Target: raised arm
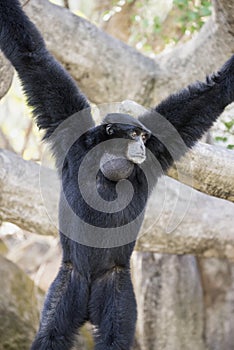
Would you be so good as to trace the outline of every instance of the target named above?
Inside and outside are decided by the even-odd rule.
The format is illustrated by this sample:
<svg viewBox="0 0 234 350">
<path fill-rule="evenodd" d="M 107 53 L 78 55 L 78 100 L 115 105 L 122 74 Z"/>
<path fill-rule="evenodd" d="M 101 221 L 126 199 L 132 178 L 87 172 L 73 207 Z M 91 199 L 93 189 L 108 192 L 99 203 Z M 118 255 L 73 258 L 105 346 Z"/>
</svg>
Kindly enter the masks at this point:
<svg viewBox="0 0 234 350">
<path fill-rule="evenodd" d="M 0 0 L 0 48 L 15 68 L 20 78 L 29 103 L 33 108 L 38 126 L 46 131 L 45 138 L 50 136 L 59 124 L 67 118 L 77 112 L 90 107 L 86 97 L 81 93 L 73 80 L 65 70 L 53 57 L 47 50 L 43 38 L 35 26 L 29 19 L 23 11 L 18 0 Z M 92 127 L 94 124 L 90 114 L 86 112 L 86 127 Z"/>
<path fill-rule="evenodd" d="M 150 149 L 160 161 L 164 169 L 168 168 L 174 160 L 178 160 L 186 151 L 186 147 L 182 146 L 172 129 L 168 130 L 170 124 L 175 128 L 187 147 L 192 147 L 212 125 L 227 105 L 234 101 L 234 54 L 223 66 L 218 72 L 207 77 L 206 82 L 197 82 L 174 94 L 173 94 L 163 101 L 150 112 L 140 117 L 139 120 L 157 136 L 150 139 L 147 145 Z M 174 151 L 173 155 L 169 155 L 172 153 L 168 148 L 166 144 L 178 146 Z M 159 114 L 164 118 L 160 118 Z M 158 135 L 161 142 L 158 140 Z"/>
</svg>

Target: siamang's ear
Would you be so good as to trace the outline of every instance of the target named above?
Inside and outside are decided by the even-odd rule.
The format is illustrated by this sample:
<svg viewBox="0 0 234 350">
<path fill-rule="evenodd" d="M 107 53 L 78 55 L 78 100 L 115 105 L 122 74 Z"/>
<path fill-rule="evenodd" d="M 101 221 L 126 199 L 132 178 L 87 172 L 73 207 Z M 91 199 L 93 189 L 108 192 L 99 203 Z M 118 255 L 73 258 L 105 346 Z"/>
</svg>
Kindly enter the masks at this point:
<svg viewBox="0 0 234 350">
<path fill-rule="evenodd" d="M 106 132 L 108 135 L 112 135 L 114 132 L 112 125 L 113 124 L 107 124 L 106 127 Z"/>
</svg>

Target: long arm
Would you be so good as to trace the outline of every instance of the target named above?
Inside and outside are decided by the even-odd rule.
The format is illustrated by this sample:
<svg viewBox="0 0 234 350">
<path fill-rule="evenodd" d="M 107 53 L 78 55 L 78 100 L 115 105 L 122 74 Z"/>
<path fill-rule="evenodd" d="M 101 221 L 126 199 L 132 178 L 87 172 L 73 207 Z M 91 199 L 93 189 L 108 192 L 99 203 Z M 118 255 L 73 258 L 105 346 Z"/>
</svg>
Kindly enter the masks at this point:
<svg viewBox="0 0 234 350">
<path fill-rule="evenodd" d="M 47 50 L 43 39 L 40 33 L 22 10 L 18 0 L 0 0 L 0 48 L 15 68 L 20 78 L 30 106 L 33 108 L 37 123 L 40 128 L 45 130 L 45 138 L 50 136 L 59 124 L 67 118 L 77 112 L 90 107 L 86 97 L 81 93 L 73 80 L 64 69 L 52 56 Z M 85 123 L 91 128 L 94 124 L 90 114 L 85 114 L 89 116 Z"/>
<path fill-rule="evenodd" d="M 183 147 L 173 130 L 175 128 L 180 137 L 188 148 L 192 147 L 212 125 L 227 105 L 234 101 L 234 54 L 223 66 L 218 72 L 207 77 L 206 82 L 197 82 L 174 94 L 173 94 L 163 101 L 150 112 L 140 117 L 139 120 L 156 135 L 150 139 L 147 145 L 152 152 L 160 162 L 164 170 L 170 166 L 174 160 L 178 160 L 186 151 L 186 147 Z M 176 148 L 173 154 L 171 149 L 174 145 Z M 171 123 L 172 127 L 168 130 Z"/>
</svg>

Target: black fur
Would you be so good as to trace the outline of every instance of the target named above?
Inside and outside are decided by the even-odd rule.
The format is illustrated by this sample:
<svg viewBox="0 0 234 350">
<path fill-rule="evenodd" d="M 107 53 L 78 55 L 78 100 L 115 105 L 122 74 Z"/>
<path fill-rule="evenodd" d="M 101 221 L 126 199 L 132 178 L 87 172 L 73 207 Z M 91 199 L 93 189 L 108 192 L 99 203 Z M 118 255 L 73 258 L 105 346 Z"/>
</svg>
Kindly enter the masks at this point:
<svg viewBox="0 0 234 350">
<path fill-rule="evenodd" d="M 165 170 L 171 165 L 173 161 L 178 160 L 186 151 L 186 147 L 183 147 L 171 128 L 168 130 L 168 122 L 175 128 L 187 147 L 191 148 L 213 124 L 214 122 L 223 111 L 226 106 L 234 101 L 234 56 L 232 56 L 223 66 L 218 72 L 207 77 L 205 82 L 197 82 L 190 85 L 165 99 L 149 113 L 138 118 L 146 127 L 150 129 L 153 135 L 147 145 L 161 163 L 163 169 Z M 174 147 L 173 158 L 168 154 L 167 150 L 164 146 L 165 144 Z M 160 140 L 163 141 L 164 145 L 154 136 L 159 136 Z M 163 116 L 165 120 L 159 117 Z"/>
<path fill-rule="evenodd" d="M 96 327 L 95 336 L 95 350 L 129 350 L 133 341 L 136 318 L 136 304 L 130 274 L 130 259 L 136 237 L 143 219 L 145 206 L 152 187 L 161 173 L 156 169 L 152 175 L 152 183 L 148 183 L 141 168 L 135 165 L 132 173 L 129 178 L 134 188 L 134 196 L 126 209 L 113 213 L 105 213 L 92 208 L 84 200 L 77 184 L 77 174 L 84 156 L 102 142 L 108 140 L 104 125 L 94 126 L 87 100 L 81 93 L 73 80 L 47 50 L 40 34 L 23 12 L 17 0 L 0 0 L 0 47 L 16 69 L 22 82 L 29 103 L 33 108 L 38 127 L 45 130 L 45 138 L 51 142 L 57 161 L 58 170 L 62 181 L 64 197 L 61 195 L 60 208 L 60 234 L 63 253 L 61 268 L 47 295 L 41 319 L 40 327 L 32 346 L 31 350 L 71 350 L 75 335 L 80 327 L 88 320 Z M 153 133 L 146 144 L 163 169 L 167 169 L 173 161 L 179 159 L 187 150 L 185 146 L 190 147 L 207 131 L 226 106 L 234 100 L 234 56 L 221 69 L 219 73 L 208 77 L 205 83 L 198 82 L 171 96 L 139 119 Z M 127 244 L 110 248 L 98 248 L 88 246 L 93 237 L 89 235 L 82 222 L 105 228 L 118 228 L 117 239 L 125 236 L 126 232 L 123 225 L 130 222 L 129 240 Z M 115 183 L 106 179 L 100 171 L 97 176 L 97 186 L 99 195 L 107 201 L 113 201 L 117 196 Z M 88 112 L 73 118 L 76 128 L 63 130 L 56 133 L 58 126 L 72 115 L 88 108 Z M 65 157 L 60 159 L 60 154 L 67 147 L 70 138 L 74 136 L 79 129 L 83 129 L 77 141 L 73 143 Z M 67 201 L 77 215 L 78 221 L 74 220 L 65 203 Z M 109 234 L 99 237 L 104 246 Z M 147 160 L 152 171 L 152 157 Z M 176 136 L 176 132 L 180 135 L 181 139 Z"/>
</svg>

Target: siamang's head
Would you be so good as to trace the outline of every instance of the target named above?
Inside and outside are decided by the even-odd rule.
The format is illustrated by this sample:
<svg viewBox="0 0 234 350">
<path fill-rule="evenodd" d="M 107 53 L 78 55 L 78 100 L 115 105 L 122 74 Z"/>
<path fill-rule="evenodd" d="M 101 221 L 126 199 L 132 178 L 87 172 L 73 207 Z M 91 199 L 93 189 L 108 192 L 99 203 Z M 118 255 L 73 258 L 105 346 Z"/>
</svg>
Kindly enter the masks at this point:
<svg viewBox="0 0 234 350">
<path fill-rule="evenodd" d="M 125 179 L 130 176 L 131 173 L 135 164 L 140 164 L 144 162 L 146 158 L 146 149 L 145 145 L 147 141 L 151 136 L 151 132 L 140 122 L 138 120 L 127 114 L 113 113 L 114 114 L 109 114 L 104 118 L 103 123 L 107 135 L 107 139 L 114 140 L 114 143 L 110 143 L 110 149 L 107 150 L 102 157 L 100 166 L 103 175 L 113 181 L 117 181 L 121 179 Z"/>
</svg>

